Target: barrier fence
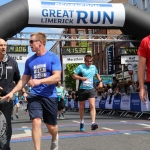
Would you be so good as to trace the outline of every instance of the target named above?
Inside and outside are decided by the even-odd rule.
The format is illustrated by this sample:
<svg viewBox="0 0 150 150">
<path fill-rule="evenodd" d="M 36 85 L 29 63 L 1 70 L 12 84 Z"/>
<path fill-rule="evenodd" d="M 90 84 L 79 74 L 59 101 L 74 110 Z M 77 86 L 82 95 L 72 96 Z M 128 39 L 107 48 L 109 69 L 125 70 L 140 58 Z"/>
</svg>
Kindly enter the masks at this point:
<svg viewBox="0 0 150 150">
<path fill-rule="evenodd" d="M 118 95 L 115 98 L 113 95 L 110 101 L 110 96 L 108 95 L 106 99 L 100 99 L 100 96 L 96 98 L 95 105 L 96 109 L 101 111 L 98 112 L 101 114 L 102 114 L 107 111 L 109 115 L 110 113 L 112 116 L 115 112 L 119 112 L 120 110 L 120 116 L 125 116 L 130 112 L 135 113 L 135 115 L 134 117 L 140 118 L 144 113 L 149 114 L 150 112 L 150 103 L 149 99 L 146 99 L 146 102 L 143 102 L 140 100 L 139 93 L 132 93 L 128 95 L 126 93 L 124 96 Z M 73 98 L 69 103 L 67 100 L 66 105 L 66 107 L 70 109 L 78 109 L 79 107 L 79 102 L 74 102 Z M 85 102 L 85 109 L 89 109 L 89 103 L 87 99 Z"/>
</svg>

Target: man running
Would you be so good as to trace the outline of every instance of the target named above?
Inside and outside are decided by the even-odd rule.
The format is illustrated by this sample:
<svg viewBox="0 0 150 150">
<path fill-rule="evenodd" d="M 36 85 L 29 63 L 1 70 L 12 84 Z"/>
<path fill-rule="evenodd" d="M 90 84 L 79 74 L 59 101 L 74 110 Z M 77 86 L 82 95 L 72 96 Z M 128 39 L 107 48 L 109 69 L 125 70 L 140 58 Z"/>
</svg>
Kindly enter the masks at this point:
<svg viewBox="0 0 150 150">
<path fill-rule="evenodd" d="M 95 122 L 96 113 L 95 106 L 95 100 L 96 94 L 97 96 L 96 90 L 93 86 L 93 77 L 96 76 L 99 81 L 98 89 L 103 87 L 103 84 L 99 74 L 98 75 L 98 71 L 94 65 L 92 65 L 93 57 L 90 55 L 86 55 L 84 58 L 85 64 L 82 64 L 80 65 L 74 70 L 73 79 L 77 79 L 82 81 L 80 85 L 79 86 L 78 95 L 79 105 L 79 112 L 81 121 L 80 124 L 80 131 L 84 131 L 84 108 L 85 100 L 88 100 L 90 105 L 91 120 L 92 120 L 91 130 L 95 130 L 99 127 L 98 126 Z"/>
</svg>

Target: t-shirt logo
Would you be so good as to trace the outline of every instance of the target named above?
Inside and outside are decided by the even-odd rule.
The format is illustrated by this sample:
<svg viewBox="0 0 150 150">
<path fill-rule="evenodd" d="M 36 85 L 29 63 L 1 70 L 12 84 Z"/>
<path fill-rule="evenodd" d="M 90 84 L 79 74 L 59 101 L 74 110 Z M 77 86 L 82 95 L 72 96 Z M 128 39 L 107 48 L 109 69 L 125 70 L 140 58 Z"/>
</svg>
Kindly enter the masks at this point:
<svg viewBox="0 0 150 150">
<path fill-rule="evenodd" d="M 46 64 L 37 64 L 39 65 L 35 65 L 34 68 L 34 77 L 35 79 L 44 78 L 46 77 Z"/>
</svg>

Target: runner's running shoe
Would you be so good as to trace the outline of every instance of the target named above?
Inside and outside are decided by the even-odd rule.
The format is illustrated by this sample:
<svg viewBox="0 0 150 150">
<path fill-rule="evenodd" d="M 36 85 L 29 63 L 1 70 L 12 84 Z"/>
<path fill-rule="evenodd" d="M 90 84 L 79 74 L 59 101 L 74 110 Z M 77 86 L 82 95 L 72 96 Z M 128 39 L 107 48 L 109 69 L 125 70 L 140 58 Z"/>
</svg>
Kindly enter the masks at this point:
<svg viewBox="0 0 150 150">
<path fill-rule="evenodd" d="M 80 131 L 84 132 L 85 131 L 84 124 L 85 123 L 80 123 Z"/>
<path fill-rule="evenodd" d="M 91 125 L 91 130 L 96 130 L 98 127 L 99 126 L 95 123 Z"/>
</svg>

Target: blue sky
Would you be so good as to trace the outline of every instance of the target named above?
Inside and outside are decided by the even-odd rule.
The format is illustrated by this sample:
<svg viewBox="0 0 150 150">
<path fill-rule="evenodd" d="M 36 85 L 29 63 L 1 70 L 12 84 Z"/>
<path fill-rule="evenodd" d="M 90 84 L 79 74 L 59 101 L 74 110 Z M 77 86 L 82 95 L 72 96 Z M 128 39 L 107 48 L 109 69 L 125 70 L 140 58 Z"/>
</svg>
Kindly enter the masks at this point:
<svg viewBox="0 0 150 150">
<path fill-rule="evenodd" d="M 28 28 L 24 28 L 21 32 L 37 32 L 41 31 L 39 32 L 50 33 L 61 33 L 62 29 L 58 28 L 60 29 L 56 28 L 58 29 L 54 28 L 37 28 L 31 27 L 33 28 L 26 27 Z M 10 40 L 6 42 L 9 44 L 26 44 L 27 46 L 28 42 L 29 41 L 17 41 Z M 110 0 L 91 0 L 93 1 L 89 0 L 82 0 L 82 2 L 90 2 L 95 3 L 93 2 L 97 3 L 96 2 L 102 3 L 100 2 L 106 3 L 112 1 Z M 20 63 L 18 64 L 21 75 L 23 74 L 24 70 L 24 63 Z M 0 6 L 1 6 L 12 1 L 13 0 L 0 0 Z M 51 42 L 47 42 L 46 47 L 48 51 L 51 47 L 53 43 Z M 58 0 L 59 1 L 64 1 L 68 2 L 66 1 L 71 2 L 71 1 L 74 2 L 81 2 L 81 0 Z M 33 54 L 31 50 L 29 46 L 29 56 L 33 55 L 34 53 Z M 53 0 L 56 1 L 57 1 L 57 0 Z"/>
</svg>

